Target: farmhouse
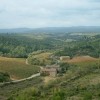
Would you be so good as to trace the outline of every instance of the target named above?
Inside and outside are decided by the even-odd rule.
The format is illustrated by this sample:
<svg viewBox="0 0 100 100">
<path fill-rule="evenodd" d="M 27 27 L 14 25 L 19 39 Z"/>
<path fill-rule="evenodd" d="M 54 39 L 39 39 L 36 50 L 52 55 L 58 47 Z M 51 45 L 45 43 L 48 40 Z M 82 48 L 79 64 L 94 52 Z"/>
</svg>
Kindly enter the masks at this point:
<svg viewBox="0 0 100 100">
<path fill-rule="evenodd" d="M 70 60 L 70 56 L 61 56 L 60 59 L 61 61 L 66 60 L 66 61 Z"/>
<path fill-rule="evenodd" d="M 41 67 L 41 69 L 40 73 L 43 74 L 53 77 L 56 77 L 58 72 L 61 70 L 59 65 L 55 65 L 57 64 L 53 65 L 48 65 L 44 67 Z"/>
</svg>

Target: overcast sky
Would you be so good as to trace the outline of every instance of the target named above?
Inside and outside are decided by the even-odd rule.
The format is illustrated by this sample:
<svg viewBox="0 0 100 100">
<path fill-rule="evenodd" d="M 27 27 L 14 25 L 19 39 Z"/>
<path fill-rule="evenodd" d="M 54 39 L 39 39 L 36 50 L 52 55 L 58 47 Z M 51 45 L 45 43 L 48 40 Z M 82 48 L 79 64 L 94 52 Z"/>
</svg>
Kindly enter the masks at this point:
<svg viewBox="0 0 100 100">
<path fill-rule="evenodd" d="M 100 0 L 0 0 L 0 29 L 3 28 L 22 28 L 26 27 L 28 28 L 45 27 L 61 27 L 78 26 L 100 26 Z"/>
</svg>

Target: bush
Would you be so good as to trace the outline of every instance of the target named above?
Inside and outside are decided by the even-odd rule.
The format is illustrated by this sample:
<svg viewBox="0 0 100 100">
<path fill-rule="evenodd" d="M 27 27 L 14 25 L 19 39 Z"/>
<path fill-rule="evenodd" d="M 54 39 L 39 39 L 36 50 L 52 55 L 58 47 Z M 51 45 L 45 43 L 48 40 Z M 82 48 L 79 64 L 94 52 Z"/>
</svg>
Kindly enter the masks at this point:
<svg viewBox="0 0 100 100">
<path fill-rule="evenodd" d="M 66 73 L 66 72 L 70 66 L 68 63 L 60 63 L 61 71 L 61 73 Z"/>
<path fill-rule="evenodd" d="M 89 92 L 88 92 L 84 93 L 84 95 L 83 100 L 92 100 L 92 94 Z"/>
<path fill-rule="evenodd" d="M 65 93 L 64 92 L 60 90 L 56 90 L 53 95 L 52 100 L 65 100 Z"/>
<path fill-rule="evenodd" d="M 6 73 L 4 73 L 0 72 L 0 82 L 5 82 L 10 81 L 10 76 Z"/>
</svg>

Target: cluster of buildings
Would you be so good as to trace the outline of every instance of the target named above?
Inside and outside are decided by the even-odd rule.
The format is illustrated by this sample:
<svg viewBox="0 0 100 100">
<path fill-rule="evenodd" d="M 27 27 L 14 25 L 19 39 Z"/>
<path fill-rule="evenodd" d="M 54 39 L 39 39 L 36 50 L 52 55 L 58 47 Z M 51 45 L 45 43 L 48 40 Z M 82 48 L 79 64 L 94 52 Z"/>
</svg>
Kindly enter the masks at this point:
<svg viewBox="0 0 100 100">
<path fill-rule="evenodd" d="M 61 69 L 60 65 L 56 64 L 52 65 L 46 65 L 45 67 L 41 67 L 40 73 L 43 74 L 53 77 L 56 77 L 57 76 L 57 72 L 58 74 L 61 70 Z M 70 60 L 70 57 L 68 56 L 61 56 L 59 60 L 61 61 L 66 60 Z"/>
<path fill-rule="evenodd" d="M 58 72 L 61 70 L 60 65 L 53 64 L 55 65 L 46 65 L 45 67 L 41 67 L 40 73 L 43 74 L 45 74 L 52 77 L 56 77 Z"/>
</svg>

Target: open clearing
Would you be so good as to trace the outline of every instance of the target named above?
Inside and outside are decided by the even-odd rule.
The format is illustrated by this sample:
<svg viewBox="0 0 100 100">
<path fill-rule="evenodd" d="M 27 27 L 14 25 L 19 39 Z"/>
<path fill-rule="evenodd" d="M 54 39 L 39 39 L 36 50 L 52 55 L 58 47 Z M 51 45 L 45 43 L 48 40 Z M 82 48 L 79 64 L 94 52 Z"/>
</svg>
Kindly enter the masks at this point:
<svg viewBox="0 0 100 100">
<path fill-rule="evenodd" d="M 11 79 L 19 79 L 28 77 L 32 75 L 33 74 L 37 73 L 39 71 L 39 67 L 38 66 L 28 65 L 25 63 L 25 59 L 17 58 L 12 58 L 0 57 L 0 71 L 2 72 L 6 72 L 10 75 Z"/>
</svg>

